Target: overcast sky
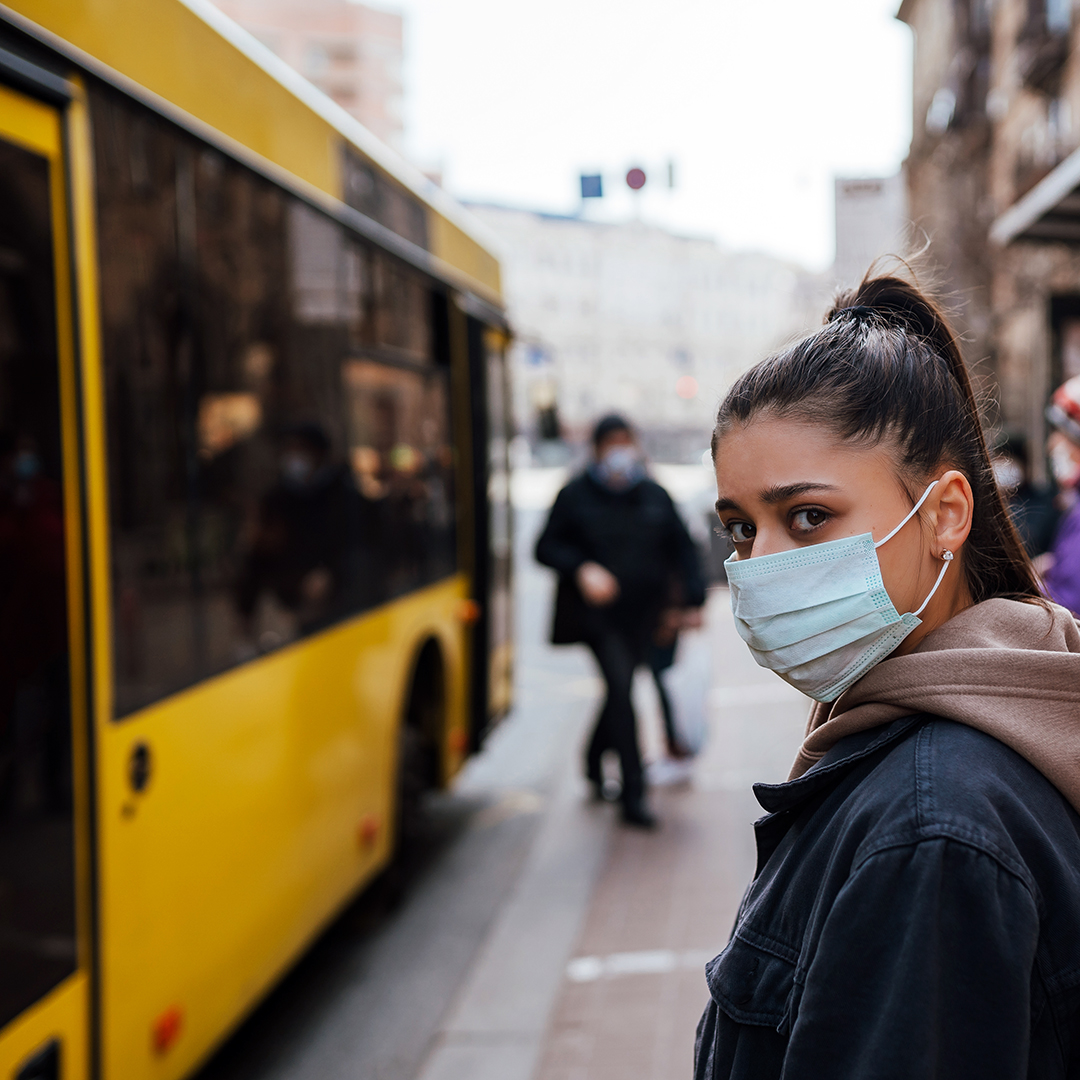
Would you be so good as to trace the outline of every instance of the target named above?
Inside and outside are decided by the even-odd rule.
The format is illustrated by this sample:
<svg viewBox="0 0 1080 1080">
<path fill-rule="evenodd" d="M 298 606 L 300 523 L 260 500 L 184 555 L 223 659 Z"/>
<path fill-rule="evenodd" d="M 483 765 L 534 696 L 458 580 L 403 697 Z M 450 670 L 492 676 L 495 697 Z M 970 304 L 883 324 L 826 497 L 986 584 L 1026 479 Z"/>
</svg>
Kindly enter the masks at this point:
<svg viewBox="0 0 1080 1080">
<path fill-rule="evenodd" d="M 442 167 L 447 190 L 461 198 L 575 213 L 580 172 L 603 172 L 606 199 L 588 207 L 593 216 L 623 218 L 635 212 L 623 178 L 630 165 L 642 165 L 650 178 L 637 210 L 643 218 L 684 231 L 714 236 L 731 247 L 765 250 L 819 269 L 832 262 L 832 176 L 888 174 L 899 169 L 910 138 L 911 31 L 894 19 L 897 0 L 543 0 L 390 0 L 406 17 L 406 148 L 421 165 Z M 677 188 L 666 187 L 666 162 L 675 160 Z"/>
</svg>

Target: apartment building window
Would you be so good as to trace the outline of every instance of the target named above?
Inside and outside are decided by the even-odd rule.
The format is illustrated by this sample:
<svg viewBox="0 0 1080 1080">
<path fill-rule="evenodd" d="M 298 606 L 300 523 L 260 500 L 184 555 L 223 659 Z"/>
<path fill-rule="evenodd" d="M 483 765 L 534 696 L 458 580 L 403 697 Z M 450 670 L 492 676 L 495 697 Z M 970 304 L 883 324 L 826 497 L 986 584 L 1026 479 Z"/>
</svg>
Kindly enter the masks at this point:
<svg viewBox="0 0 1080 1080">
<path fill-rule="evenodd" d="M 950 87 L 942 87 L 936 91 L 928 109 L 925 121 L 926 130 L 930 135 L 937 136 L 944 134 L 951 124 L 955 115 L 956 107 L 956 94 Z"/>
<path fill-rule="evenodd" d="M 1063 158 L 1071 148 L 1072 140 L 1072 116 L 1070 102 L 1065 98 L 1056 98 L 1049 102 L 1047 110 L 1047 138 L 1053 147 L 1053 158 L 1055 162 Z"/>
<path fill-rule="evenodd" d="M 1071 28 L 1071 12 L 1072 0 L 1042 0 L 1044 8 L 1044 17 L 1047 31 L 1054 34 L 1066 34 Z"/>
<path fill-rule="evenodd" d="M 328 72 L 330 65 L 330 57 L 328 51 L 324 45 L 316 43 L 308 46 L 306 50 L 304 64 L 305 72 L 309 78 L 317 78 Z"/>
<path fill-rule="evenodd" d="M 1050 321 L 1052 332 L 1052 346 L 1051 359 L 1052 365 L 1050 385 L 1056 385 L 1080 374 L 1080 293 L 1066 293 L 1050 297 Z"/>
<path fill-rule="evenodd" d="M 1071 0 L 1028 0 L 1028 16 L 1019 38 L 1017 52 L 1019 73 L 1027 86 L 1055 97 L 1060 89 L 1061 74 L 1069 52 L 1069 33 L 1071 25 Z"/>
<path fill-rule="evenodd" d="M 989 34 L 991 26 L 990 0 L 971 0 L 970 9 L 970 29 L 973 36 L 982 37 Z"/>
<path fill-rule="evenodd" d="M 1058 36 L 1067 34 L 1071 28 L 1072 14 L 1072 0 L 1028 0 L 1026 23 L 1021 34 L 1021 39 L 1047 35 Z"/>
<path fill-rule="evenodd" d="M 323 76 L 332 70 L 355 65 L 357 57 L 354 42 L 343 40 L 311 41 L 306 48 L 304 64 L 306 74 L 313 78 Z"/>
</svg>

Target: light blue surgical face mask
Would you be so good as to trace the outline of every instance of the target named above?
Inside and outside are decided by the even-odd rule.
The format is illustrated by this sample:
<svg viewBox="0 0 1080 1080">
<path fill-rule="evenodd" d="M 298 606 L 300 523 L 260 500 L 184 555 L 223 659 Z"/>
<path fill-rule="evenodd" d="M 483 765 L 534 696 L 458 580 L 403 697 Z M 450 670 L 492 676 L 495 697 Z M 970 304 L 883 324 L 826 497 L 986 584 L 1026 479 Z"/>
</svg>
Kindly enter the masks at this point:
<svg viewBox="0 0 1080 1080">
<path fill-rule="evenodd" d="M 954 553 L 943 552 L 944 563 L 932 589 L 916 612 L 899 615 L 884 586 L 876 549 L 892 539 L 917 512 L 937 482 L 931 484 L 904 520 L 878 543 L 870 533 L 743 560 L 731 556 L 725 563 L 736 627 L 760 666 L 770 669 L 811 698 L 824 703 L 834 701 L 872 667 L 890 654 L 922 621 L 918 618 L 938 589 Z"/>
<path fill-rule="evenodd" d="M 639 451 L 636 447 L 619 445 L 610 449 L 589 468 L 593 476 L 600 484 L 615 492 L 625 491 L 637 485 L 646 475 L 645 467 Z"/>
</svg>

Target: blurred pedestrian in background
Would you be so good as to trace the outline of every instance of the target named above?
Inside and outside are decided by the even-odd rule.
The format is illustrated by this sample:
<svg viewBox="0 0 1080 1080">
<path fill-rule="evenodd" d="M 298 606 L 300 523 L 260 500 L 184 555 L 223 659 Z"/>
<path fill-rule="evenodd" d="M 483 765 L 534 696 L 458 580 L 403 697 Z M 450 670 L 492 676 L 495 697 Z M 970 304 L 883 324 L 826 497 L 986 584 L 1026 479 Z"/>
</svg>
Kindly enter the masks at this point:
<svg viewBox="0 0 1080 1080">
<path fill-rule="evenodd" d="M 1080 497 L 1076 488 L 1080 480 L 1080 375 L 1069 380 L 1055 391 L 1046 415 L 1054 430 L 1048 439 L 1047 448 L 1055 481 L 1059 489 L 1058 499 L 1064 514 L 1049 552 L 1035 563 L 1042 576 L 1047 594 L 1056 602 L 1069 609 L 1075 614 L 1080 614 Z"/>
<path fill-rule="evenodd" d="M 1039 486 L 1031 482 L 1027 442 L 1022 438 L 1014 436 L 1009 438 L 996 449 L 992 457 L 994 477 L 1001 491 L 1028 555 L 1033 558 L 1047 552 L 1051 547 L 1061 515 L 1055 500 L 1056 490 L 1050 486 Z"/>
<path fill-rule="evenodd" d="M 609 748 L 619 753 L 623 821 L 646 829 L 657 824 L 645 800 L 644 780 L 632 696 L 633 672 L 646 661 L 662 623 L 672 636 L 683 622 L 699 625 L 705 591 L 697 551 L 667 491 L 647 477 L 643 454 L 629 421 L 612 414 L 597 422 L 592 437 L 592 459 L 586 470 L 567 484 L 559 494 L 535 550 L 538 561 L 559 573 L 552 637 L 553 644 L 586 643 L 594 653 L 608 690 L 586 753 L 586 774 L 598 799 L 604 797 L 601 757 Z"/>
<path fill-rule="evenodd" d="M 705 968 L 711 999 L 698 1029 L 695 1080 L 923 1078 L 945 1080 L 1007 1080 L 1080 1076 L 1080 1000 L 1075 989 L 1080 959 L 1080 630 L 1068 611 L 1043 599 L 1032 564 L 1009 523 L 981 430 L 979 408 L 954 334 L 937 304 L 907 281 L 888 276 L 868 279 L 838 300 L 822 328 L 751 369 L 736 382 L 720 408 L 713 440 L 719 513 L 737 548 L 727 567 L 734 621 L 758 663 L 816 700 L 787 783 L 758 785 L 754 791 L 768 815 L 757 823 L 758 867 L 725 950 Z"/>
</svg>

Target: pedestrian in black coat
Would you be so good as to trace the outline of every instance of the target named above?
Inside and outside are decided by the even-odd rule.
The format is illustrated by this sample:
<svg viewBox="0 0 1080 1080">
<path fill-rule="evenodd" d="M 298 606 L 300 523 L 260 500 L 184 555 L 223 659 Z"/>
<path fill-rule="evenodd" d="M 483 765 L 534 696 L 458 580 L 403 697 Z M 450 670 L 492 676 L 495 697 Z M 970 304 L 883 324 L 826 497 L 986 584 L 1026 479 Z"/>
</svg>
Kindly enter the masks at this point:
<svg viewBox="0 0 1080 1080">
<path fill-rule="evenodd" d="M 686 623 L 699 625 L 705 591 L 697 551 L 667 491 L 647 477 L 633 430 L 623 418 L 609 415 L 597 423 L 593 439 L 594 459 L 587 470 L 560 491 L 536 548 L 536 559 L 559 573 L 552 641 L 557 644 L 584 642 L 592 649 L 608 688 L 605 703 L 598 716 L 586 757 L 586 773 L 598 797 L 602 795 L 601 756 L 605 749 L 616 749 L 621 763 L 623 821 L 647 828 L 656 823 L 645 802 L 644 782 L 631 692 L 634 670 L 643 662 L 663 611 L 678 597 L 678 606 L 688 612 Z"/>
</svg>

